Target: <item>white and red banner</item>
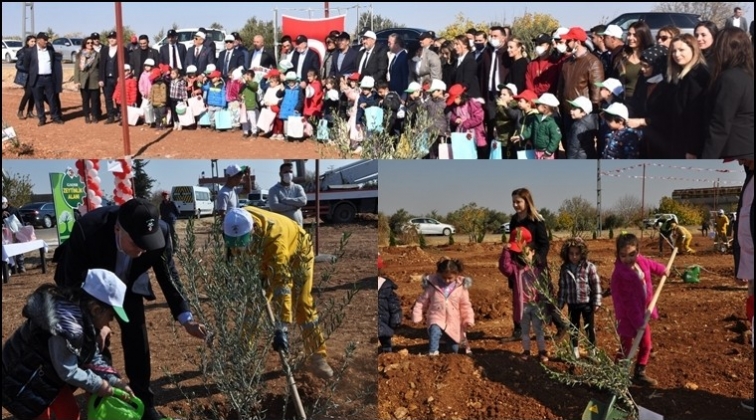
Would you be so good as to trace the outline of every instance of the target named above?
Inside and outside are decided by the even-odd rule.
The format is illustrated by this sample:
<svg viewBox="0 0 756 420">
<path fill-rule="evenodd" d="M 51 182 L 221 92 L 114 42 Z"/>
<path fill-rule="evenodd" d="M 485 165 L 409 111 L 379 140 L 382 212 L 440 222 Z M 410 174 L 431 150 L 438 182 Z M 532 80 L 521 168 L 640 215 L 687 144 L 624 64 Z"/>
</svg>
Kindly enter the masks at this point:
<svg viewBox="0 0 756 420">
<path fill-rule="evenodd" d="M 308 39 L 308 47 L 318 52 L 322 61 L 325 54 L 325 46 L 324 41 L 330 32 L 336 30 L 340 32 L 345 31 L 346 25 L 346 15 L 317 19 L 307 19 L 283 15 L 282 19 L 281 34 L 290 36 L 293 40 L 300 35 L 305 35 Z"/>
</svg>

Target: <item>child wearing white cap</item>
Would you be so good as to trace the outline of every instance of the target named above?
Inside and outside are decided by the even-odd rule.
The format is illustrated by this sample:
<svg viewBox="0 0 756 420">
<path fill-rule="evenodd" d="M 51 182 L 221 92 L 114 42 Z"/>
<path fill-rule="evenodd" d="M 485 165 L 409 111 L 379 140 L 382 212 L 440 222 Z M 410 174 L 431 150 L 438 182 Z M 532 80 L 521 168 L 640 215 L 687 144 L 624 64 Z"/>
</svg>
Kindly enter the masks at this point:
<svg viewBox="0 0 756 420">
<path fill-rule="evenodd" d="M 318 324 L 318 315 L 311 292 L 314 274 L 314 254 L 311 239 L 305 230 L 294 221 L 286 216 L 250 206 L 243 209 L 237 208 L 230 210 L 223 221 L 224 240 L 234 258 L 243 258 L 244 253 L 254 251 L 249 246 L 252 242 L 252 236 L 262 235 L 263 257 L 261 273 L 274 273 L 265 279 L 267 299 L 272 301 L 278 323 L 273 344 L 276 350 L 288 351 L 288 326 L 294 321 L 301 327 L 306 354 L 312 356 L 310 360 L 313 373 L 322 378 L 330 378 L 334 372 L 327 362 L 327 355 L 324 336 Z M 305 273 L 305 278 L 297 279 L 292 277 L 297 273 Z M 300 296 L 292 296 L 293 291 L 299 291 Z M 305 264 L 304 268 L 296 264 Z"/>
<path fill-rule="evenodd" d="M 431 122 L 430 132 L 434 135 L 433 143 L 428 157 L 434 159 L 438 156 L 438 146 L 442 140 L 450 135 L 449 120 L 445 113 L 446 107 L 446 94 L 447 86 L 442 80 L 433 79 L 429 88 L 430 98 L 424 104 L 429 118 Z"/>
<path fill-rule="evenodd" d="M 553 160 L 561 142 L 562 138 L 561 131 L 555 117 L 558 113 L 560 102 L 553 94 L 545 93 L 539 99 L 535 101 L 539 114 L 531 128 L 532 132 L 530 136 L 538 160 Z M 529 138 L 524 133 L 523 138 Z"/>
<path fill-rule="evenodd" d="M 14 398 L 3 398 L 3 407 L 19 419 L 49 418 L 54 415 L 57 419 L 78 419 L 80 409 L 73 394 L 76 388 L 81 388 L 90 393 L 103 397 L 112 396 L 116 387 L 127 392 L 128 399 L 132 394 L 131 390 L 101 353 L 102 349 L 98 343 L 98 332 L 107 326 L 117 315 L 123 322 L 128 322 L 123 306 L 127 286 L 112 272 L 101 269 L 90 269 L 81 288 L 74 291 L 47 284 L 39 287 L 28 299 L 22 313 L 26 320 L 5 343 L 2 350 L 3 368 L 3 395 Z"/>
<path fill-rule="evenodd" d="M 640 158 L 640 134 L 635 130 L 627 126 L 627 121 L 629 117 L 629 113 L 627 108 L 624 104 L 618 103 L 614 103 L 604 110 L 602 116 L 610 130 L 605 141 L 606 146 L 602 156 L 603 159 L 636 159 Z"/>
<path fill-rule="evenodd" d="M 128 64 L 124 64 L 124 69 L 125 79 L 119 78 L 113 95 L 113 100 L 116 105 L 120 105 L 124 102 L 129 106 L 136 106 L 138 98 L 137 97 L 138 90 L 137 89 L 137 82 L 133 75 L 132 67 Z M 123 98 L 121 92 L 121 84 L 124 82 L 126 89 L 126 98 Z"/>
<path fill-rule="evenodd" d="M 598 121 L 596 115 L 592 113 L 593 106 L 589 98 L 581 96 L 568 103 L 571 105 L 570 116 L 573 121 L 566 142 L 566 151 L 568 159 L 597 159 L 598 156 L 596 151 L 595 138 L 598 133 Z"/>
</svg>

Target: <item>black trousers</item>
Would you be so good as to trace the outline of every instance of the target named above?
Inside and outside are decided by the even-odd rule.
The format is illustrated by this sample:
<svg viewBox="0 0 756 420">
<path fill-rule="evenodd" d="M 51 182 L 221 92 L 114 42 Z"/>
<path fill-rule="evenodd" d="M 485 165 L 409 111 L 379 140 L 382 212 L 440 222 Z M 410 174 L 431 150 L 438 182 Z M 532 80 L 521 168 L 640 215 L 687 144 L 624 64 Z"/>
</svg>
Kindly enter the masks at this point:
<svg viewBox="0 0 756 420">
<path fill-rule="evenodd" d="M 19 105 L 18 110 L 20 112 L 24 112 L 26 109 L 26 114 L 31 113 L 34 108 L 35 103 L 33 93 L 33 88 L 27 83 L 24 89 L 24 94 Z"/>
<path fill-rule="evenodd" d="M 50 114 L 53 120 L 60 120 L 60 113 L 59 104 L 56 100 L 55 89 L 52 75 L 39 75 L 33 88 L 33 95 L 38 117 L 41 122 L 46 122 L 44 105 L 46 101 L 50 107 Z"/>
<path fill-rule="evenodd" d="M 117 80 L 114 78 L 107 78 L 104 83 L 103 92 L 106 108 L 108 118 L 116 118 L 118 114 L 118 109 L 113 100 L 113 96 L 116 88 Z"/>
<path fill-rule="evenodd" d="M 150 387 L 151 373 L 151 365 L 150 352 L 145 318 L 144 297 L 127 291 L 124 302 L 123 307 L 129 318 L 130 323 L 124 323 L 117 317 L 121 331 L 122 345 L 124 354 L 125 372 L 130 382 L 129 384 L 137 397 L 148 407 L 154 406 L 154 394 Z"/>
<path fill-rule="evenodd" d="M 583 304 L 568 304 L 568 312 L 571 324 L 579 330 L 583 330 L 587 333 L 589 342 L 595 346 L 596 342 L 596 338 L 594 324 L 594 311 L 592 303 L 587 303 Z M 572 346 L 577 348 L 579 343 L 578 334 L 579 332 L 571 329 L 570 332 Z M 581 329 L 580 322 L 581 316 L 583 320 L 583 326 Z"/>
<path fill-rule="evenodd" d="M 100 104 L 100 92 L 99 88 L 97 89 L 80 89 L 80 93 L 82 98 L 83 112 L 85 117 L 91 116 L 97 122 L 100 118 L 101 107 Z"/>
<path fill-rule="evenodd" d="M 382 351 L 387 352 L 388 352 L 392 351 L 392 337 L 390 336 L 379 336 L 379 341 L 381 345 Z"/>
</svg>

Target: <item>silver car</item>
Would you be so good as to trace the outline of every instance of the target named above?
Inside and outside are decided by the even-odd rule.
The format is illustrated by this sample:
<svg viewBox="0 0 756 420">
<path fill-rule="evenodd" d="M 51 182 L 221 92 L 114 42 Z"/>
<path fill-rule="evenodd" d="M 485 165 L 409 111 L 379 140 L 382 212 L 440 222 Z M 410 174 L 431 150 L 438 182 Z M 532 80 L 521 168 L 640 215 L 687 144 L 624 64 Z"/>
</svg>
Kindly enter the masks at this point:
<svg viewBox="0 0 756 420">
<path fill-rule="evenodd" d="M 9 63 L 13 62 L 17 60 L 16 56 L 18 52 L 23 46 L 23 42 L 19 40 L 2 40 L 2 57 L 5 62 Z"/>
<path fill-rule="evenodd" d="M 64 37 L 60 38 L 57 38 L 52 41 L 52 45 L 56 52 L 61 54 L 64 61 L 68 61 L 75 62 L 76 56 L 79 52 L 81 50 L 84 38 L 73 38 Z"/>
<path fill-rule="evenodd" d="M 432 218 L 415 218 L 408 221 L 404 226 L 404 230 L 415 229 L 419 234 L 426 235 L 440 235 L 449 236 L 456 233 L 455 227 L 451 225 L 442 223 Z"/>
</svg>

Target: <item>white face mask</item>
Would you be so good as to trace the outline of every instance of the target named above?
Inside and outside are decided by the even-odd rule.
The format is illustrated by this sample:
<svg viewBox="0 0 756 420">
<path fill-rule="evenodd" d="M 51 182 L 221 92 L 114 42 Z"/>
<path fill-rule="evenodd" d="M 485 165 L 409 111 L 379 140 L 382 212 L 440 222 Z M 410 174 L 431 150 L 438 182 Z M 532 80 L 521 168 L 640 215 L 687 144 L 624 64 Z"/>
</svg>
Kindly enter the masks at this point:
<svg viewBox="0 0 756 420">
<path fill-rule="evenodd" d="M 567 45 L 565 44 L 560 44 L 562 43 L 558 44 L 557 43 L 556 49 L 562 54 L 566 53 L 567 51 Z"/>
<path fill-rule="evenodd" d="M 291 183 L 293 179 L 293 174 L 291 173 L 286 173 L 282 174 L 282 182 L 286 184 Z"/>
<path fill-rule="evenodd" d="M 535 49 L 537 55 L 540 56 L 544 55 L 548 50 L 548 48 L 543 46 L 537 46 Z"/>
<path fill-rule="evenodd" d="M 489 40 L 490 45 L 495 49 L 500 47 L 501 43 L 501 41 L 497 38 L 493 38 Z"/>
</svg>

